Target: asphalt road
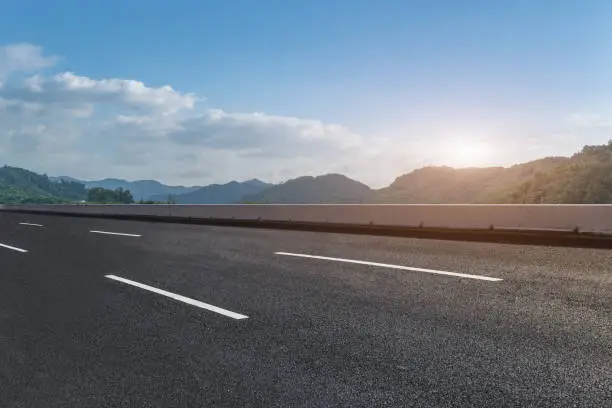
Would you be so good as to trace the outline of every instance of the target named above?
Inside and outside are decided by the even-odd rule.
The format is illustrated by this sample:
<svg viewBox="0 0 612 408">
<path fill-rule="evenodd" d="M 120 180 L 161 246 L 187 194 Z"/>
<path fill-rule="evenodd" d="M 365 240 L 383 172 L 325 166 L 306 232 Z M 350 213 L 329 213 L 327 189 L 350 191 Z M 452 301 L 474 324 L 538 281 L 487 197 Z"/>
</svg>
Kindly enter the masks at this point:
<svg viewBox="0 0 612 408">
<path fill-rule="evenodd" d="M 200 226 L 0 213 L 0 407 L 541 407 L 612 407 L 612 250 L 554 248 Z"/>
</svg>

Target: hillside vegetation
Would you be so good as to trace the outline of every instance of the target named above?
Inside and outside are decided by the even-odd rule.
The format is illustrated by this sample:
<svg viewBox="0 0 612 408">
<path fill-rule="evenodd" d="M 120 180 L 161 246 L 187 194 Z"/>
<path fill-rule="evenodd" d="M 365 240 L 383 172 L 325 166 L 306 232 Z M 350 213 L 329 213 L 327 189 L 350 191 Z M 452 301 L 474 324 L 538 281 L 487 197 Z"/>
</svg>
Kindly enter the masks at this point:
<svg viewBox="0 0 612 408">
<path fill-rule="evenodd" d="M 134 199 L 130 191 L 119 188 L 114 190 L 106 189 L 100 187 L 96 187 L 88 190 L 87 195 L 87 202 L 91 203 L 108 204 L 134 204 Z"/>
<path fill-rule="evenodd" d="M 133 196 L 135 200 L 150 200 L 165 201 L 170 195 L 175 196 L 190 193 L 200 188 L 200 186 L 184 187 L 186 186 L 172 186 L 166 185 L 154 180 L 146 180 L 128 181 L 121 179 L 115 179 L 109 178 L 107 179 L 83 182 L 88 189 L 101 188 L 114 191 L 120 188 L 124 190 L 129 190 Z"/>
<path fill-rule="evenodd" d="M 372 203 L 429 203 L 433 204 L 442 203 L 452 204 L 475 203 L 488 203 L 499 202 L 507 191 L 532 178 L 540 172 L 547 171 L 569 160 L 568 158 L 558 157 L 551 157 L 509 167 L 468 168 L 456 169 L 449 167 L 425 167 L 399 177 L 388 187 L 376 191 L 372 196 Z"/>
<path fill-rule="evenodd" d="M 60 203 L 85 199 L 86 189 L 84 185 L 79 183 L 62 180 L 58 182 L 51 181 L 46 175 L 41 175 L 21 168 L 6 166 L 0 167 L 0 203 L 10 204 L 27 203 Z"/>
<path fill-rule="evenodd" d="M 549 203 L 586 204 L 612 204 L 612 140 L 607 145 L 599 146 L 585 146 L 581 151 L 559 165 L 546 171 L 540 172 L 505 194 L 498 198 L 500 202 L 517 203 Z"/>
</svg>

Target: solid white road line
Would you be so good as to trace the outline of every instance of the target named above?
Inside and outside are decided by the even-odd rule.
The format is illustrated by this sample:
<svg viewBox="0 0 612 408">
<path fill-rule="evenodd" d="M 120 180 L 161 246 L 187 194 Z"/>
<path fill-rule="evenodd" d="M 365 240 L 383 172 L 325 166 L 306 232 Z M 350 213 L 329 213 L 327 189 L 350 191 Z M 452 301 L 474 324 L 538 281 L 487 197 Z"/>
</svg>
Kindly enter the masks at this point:
<svg viewBox="0 0 612 408">
<path fill-rule="evenodd" d="M 412 267 L 397 265 L 373 262 L 348 259 L 330 257 L 293 253 L 279 252 L 275 252 L 275 254 L 279 255 L 299 257 L 333 261 L 357 264 L 381 267 L 418 272 L 450 276 L 457 277 L 474 279 L 495 282 L 503 280 L 501 278 L 497 278 L 479 275 L 475 275 L 460 273 L 437 270 Z"/>
<path fill-rule="evenodd" d="M 0 247 L 6 248 L 12 250 L 23 253 L 27 253 L 28 251 L 24 249 L 19 248 L 12 246 L 0 243 Z"/>
<path fill-rule="evenodd" d="M 229 311 L 218 307 L 195 300 L 144 284 L 113 275 L 107 275 L 104 277 L 117 281 L 156 293 L 188 304 L 214 312 L 239 320 L 248 318 L 248 316 Z"/>
<path fill-rule="evenodd" d="M 125 236 L 136 237 L 141 237 L 141 235 L 137 234 L 122 233 L 114 232 L 102 231 L 96 230 L 92 230 L 89 232 L 93 233 L 111 235 Z"/>
<path fill-rule="evenodd" d="M 43 227 L 43 225 L 34 223 L 20 222 L 19 225 L 29 226 L 42 227 Z"/>
</svg>

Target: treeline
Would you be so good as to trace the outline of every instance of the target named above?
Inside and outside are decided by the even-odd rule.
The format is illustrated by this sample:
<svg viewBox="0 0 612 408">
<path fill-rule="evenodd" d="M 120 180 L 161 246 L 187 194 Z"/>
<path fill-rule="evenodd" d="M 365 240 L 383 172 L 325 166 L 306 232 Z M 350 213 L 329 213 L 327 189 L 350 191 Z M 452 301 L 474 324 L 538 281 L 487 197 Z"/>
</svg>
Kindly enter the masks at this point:
<svg viewBox="0 0 612 408">
<path fill-rule="evenodd" d="M 6 166 L 0 167 L 0 204 L 61 204 L 83 202 L 110 204 L 130 204 L 134 203 L 133 195 L 129 190 L 121 188 L 113 190 L 101 188 L 87 189 L 83 183 L 61 179 L 54 181 L 44 174 L 38 174 L 21 168 Z M 161 204 L 157 201 L 141 201 L 140 204 Z M 170 196 L 168 202 L 174 202 Z"/>
<path fill-rule="evenodd" d="M 134 204 L 134 199 L 130 191 L 122 188 L 118 188 L 114 190 L 111 190 L 98 187 L 99 188 L 92 188 L 87 191 L 86 201 L 90 203 L 109 204 Z"/>
<path fill-rule="evenodd" d="M 88 190 L 86 201 L 90 203 L 105 204 L 134 204 L 135 202 L 130 190 L 121 188 L 114 189 L 114 190 L 97 187 Z M 165 204 L 164 202 L 149 200 L 141 200 L 136 203 L 141 204 Z M 174 203 L 172 196 L 169 196 L 166 203 Z"/>
</svg>

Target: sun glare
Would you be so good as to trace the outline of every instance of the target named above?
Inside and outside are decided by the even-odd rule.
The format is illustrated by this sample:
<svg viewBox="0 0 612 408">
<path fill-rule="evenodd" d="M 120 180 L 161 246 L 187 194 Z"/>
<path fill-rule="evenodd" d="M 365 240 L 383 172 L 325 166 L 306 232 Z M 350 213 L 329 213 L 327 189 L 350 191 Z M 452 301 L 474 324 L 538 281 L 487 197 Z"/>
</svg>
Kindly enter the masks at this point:
<svg viewBox="0 0 612 408">
<path fill-rule="evenodd" d="M 448 165 L 459 167 L 463 167 L 484 166 L 491 158 L 491 150 L 490 146 L 483 142 L 471 141 L 467 138 L 462 140 L 456 140 L 448 146 Z"/>
<path fill-rule="evenodd" d="M 482 160 L 482 159 L 486 153 L 485 145 L 473 144 L 465 144 L 458 146 L 456 153 L 459 160 L 469 162 Z"/>
</svg>

